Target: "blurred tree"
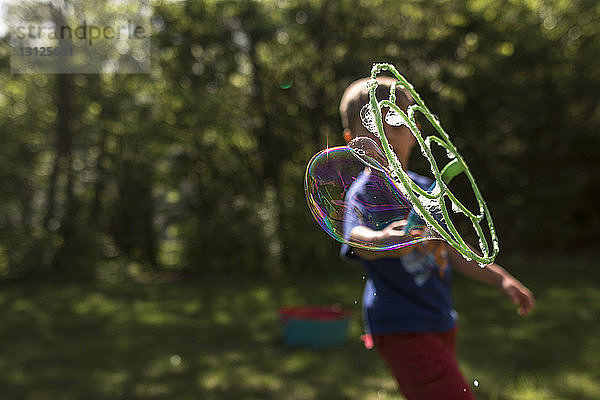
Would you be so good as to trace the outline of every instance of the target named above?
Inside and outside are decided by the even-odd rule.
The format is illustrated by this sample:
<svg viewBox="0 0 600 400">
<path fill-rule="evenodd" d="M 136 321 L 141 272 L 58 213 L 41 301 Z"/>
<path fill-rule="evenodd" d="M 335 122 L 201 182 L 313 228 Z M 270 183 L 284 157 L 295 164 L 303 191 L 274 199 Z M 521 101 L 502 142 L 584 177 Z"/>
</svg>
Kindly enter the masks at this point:
<svg viewBox="0 0 600 400">
<path fill-rule="evenodd" d="M 337 244 L 322 232 L 308 212 L 303 190 L 304 171 L 309 158 L 321 148 L 342 144 L 337 106 L 343 90 L 351 81 L 367 75 L 373 62 L 386 61 L 395 64 L 437 114 L 470 165 L 495 217 L 503 252 L 593 248 L 600 233 L 600 214 L 595 199 L 600 143 L 599 74 L 600 10 L 593 0 L 512 2 L 460 1 L 412 2 L 329 0 L 284 2 L 243 1 L 155 2 L 152 18 L 152 68 L 149 74 L 54 75 L 9 73 L 10 45 L 0 41 L 0 128 L 4 144 L 0 148 L 0 275 L 15 276 L 60 270 L 71 276 L 93 277 L 98 262 L 137 263 L 155 272 L 183 268 L 190 273 L 232 273 L 259 274 L 347 268 L 337 259 Z M 416 170 L 429 171 L 417 152 L 410 163 Z"/>
</svg>

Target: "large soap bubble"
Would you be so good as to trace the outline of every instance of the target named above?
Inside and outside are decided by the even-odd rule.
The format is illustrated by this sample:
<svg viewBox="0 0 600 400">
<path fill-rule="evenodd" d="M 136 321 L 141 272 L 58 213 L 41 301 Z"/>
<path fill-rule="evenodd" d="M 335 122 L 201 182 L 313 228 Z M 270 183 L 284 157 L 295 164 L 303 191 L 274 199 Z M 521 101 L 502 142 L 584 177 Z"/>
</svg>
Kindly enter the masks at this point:
<svg viewBox="0 0 600 400">
<path fill-rule="evenodd" d="M 306 196 L 312 214 L 321 227 L 332 237 L 353 247 L 371 250 L 388 250 L 404 247 L 426 240 L 440 238 L 436 232 L 428 228 L 420 218 L 413 219 L 402 226 L 405 232 L 401 241 L 389 243 L 373 243 L 350 237 L 347 222 L 348 218 L 359 218 L 363 225 L 375 230 L 380 230 L 397 221 L 409 221 L 413 207 L 399 189 L 391 176 L 385 157 L 371 139 L 364 137 L 359 137 L 350 142 L 348 146 L 329 148 L 318 153 L 311 159 L 306 170 L 305 183 Z M 351 184 L 362 178 L 369 178 L 364 192 L 359 195 L 351 190 Z"/>
</svg>

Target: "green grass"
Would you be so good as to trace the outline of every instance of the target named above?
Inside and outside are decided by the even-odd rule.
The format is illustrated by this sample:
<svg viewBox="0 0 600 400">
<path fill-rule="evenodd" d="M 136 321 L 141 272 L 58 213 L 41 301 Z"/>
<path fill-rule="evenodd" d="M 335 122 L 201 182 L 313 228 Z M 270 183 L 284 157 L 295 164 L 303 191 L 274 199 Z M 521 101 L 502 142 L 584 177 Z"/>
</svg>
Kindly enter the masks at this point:
<svg viewBox="0 0 600 400">
<path fill-rule="evenodd" d="M 159 284 L 108 283 L 82 284 L 31 283 L 3 284 L 0 288 L 0 372 L 0 398 L 8 399 L 402 399 L 395 391 L 395 384 L 375 352 L 365 350 L 358 338 L 361 332 L 359 309 L 353 300 L 359 300 L 363 282 L 359 270 L 350 266 L 347 275 L 318 279 L 314 277 L 274 280 L 220 278 Z M 533 315 L 524 319 L 518 317 L 511 304 L 495 291 L 457 275 L 454 288 L 456 304 L 460 317 L 458 353 L 466 379 L 480 382 L 474 390 L 479 399 L 567 399 L 588 400 L 600 398 L 600 288 L 600 273 L 591 260 L 540 260 L 530 264 L 515 258 L 506 265 L 535 291 L 538 303 Z M 348 340 L 337 348 L 323 350 L 293 349 L 284 346 L 276 310 L 283 305 L 337 303 L 356 311 Z"/>
</svg>

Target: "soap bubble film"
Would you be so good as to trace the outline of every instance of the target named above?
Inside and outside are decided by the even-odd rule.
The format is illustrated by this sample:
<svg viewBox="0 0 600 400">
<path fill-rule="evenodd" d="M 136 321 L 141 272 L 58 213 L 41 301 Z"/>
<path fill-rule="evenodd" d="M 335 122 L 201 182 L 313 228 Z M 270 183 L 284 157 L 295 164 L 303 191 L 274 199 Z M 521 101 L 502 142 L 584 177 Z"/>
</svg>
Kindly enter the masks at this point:
<svg viewBox="0 0 600 400">
<path fill-rule="evenodd" d="M 370 167 L 389 174 L 391 173 L 388 165 L 388 161 L 384 154 L 383 154 L 375 141 L 367 137 L 359 136 L 348 143 L 348 147 L 353 150 L 353 154 L 361 160 L 366 165 Z"/>
<path fill-rule="evenodd" d="M 362 225 L 379 231 L 395 221 L 407 221 L 413 207 L 401 192 L 391 178 L 385 171 L 387 167 L 378 162 L 378 158 L 383 156 L 372 147 L 377 145 L 373 142 L 370 143 L 362 139 L 351 144 L 355 146 L 362 145 L 364 148 L 338 147 L 323 150 L 314 156 L 309 163 L 306 171 L 305 182 L 306 195 L 309 207 L 315 219 L 328 234 L 340 242 L 345 243 L 353 247 L 376 251 L 400 248 L 426 240 L 440 238 L 435 232 L 427 228 L 420 218 L 413 224 L 400 242 L 384 244 L 376 244 L 351 238 L 350 233 L 343 225 L 348 218 L 358 218 Z M 365 193 L 359 196 L 351 190 L 352 184 L 368 174 Z M 357 204 L 360 208 L 352 205 Z"/>
<path fill-rule="evenodd" d="M 360 113 L 360 118 L 363 125 L 367 130 L 373 134 L 378 137 L 379 135 L 375 119 L 375 115 L 371 109 L 370 104 L 368 103 L 361 108 Z"/>
<path fill-rule="evenodd" d="M 396 126 L 407 125 L 406 121 L 405 120 L 402 115 L 398 113 L 393 109 L 389 109 L 385 116 L 385 122 L 390 125 L 392 126 Z"/>
</svg>

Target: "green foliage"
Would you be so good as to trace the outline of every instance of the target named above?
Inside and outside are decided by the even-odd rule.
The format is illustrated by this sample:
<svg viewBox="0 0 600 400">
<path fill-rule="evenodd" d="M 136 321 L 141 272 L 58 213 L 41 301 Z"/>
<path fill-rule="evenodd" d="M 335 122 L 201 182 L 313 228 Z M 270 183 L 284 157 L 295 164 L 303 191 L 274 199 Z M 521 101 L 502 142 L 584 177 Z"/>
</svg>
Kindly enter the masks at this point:
<svg viewBox="0 0 600 400">
<path fill-rule="evenodd" d="M 392 62 L 415 86 L 432 111 L 436 112 L 471 168 L 494 216 L 503 252 L 526 252 L 536 249 L 570 250 L 595 246 L 600 230 L 600 213 L 595 200 L 599 150 L 600 36 L 600 11 L 595 1 L 488 1 L 412 2 L 328 1 L 264 2 L 248 1 L 218 1 L 158 2 L 154 3 L 151 74 L 141 75 L 14 75 L 9 72 L 10 46 L 0 41 L 0 130 L 4 144 L 0 148 L 0 245 L 4 252 L 2 275 L 17 276 L 40 270 L 54 271 L 69 258 L 91 278 L 96 260 L 133 260 L 156 272 L 179 267 L 194 273 L 273 274 L 322 268 L 323 263 L 333 270 L 345 267 L 337 259 L 337 245 L 314 224 L 305 204 L 302 185 L 304 169 L 311 156 L 326 146 L 343 144 L 337 108 L 342 91 L 353 80 L 367 75 L 374 61 Z M 427 168 L 416 153 L 411 162 L 416 170 Z"/>
</svg>

